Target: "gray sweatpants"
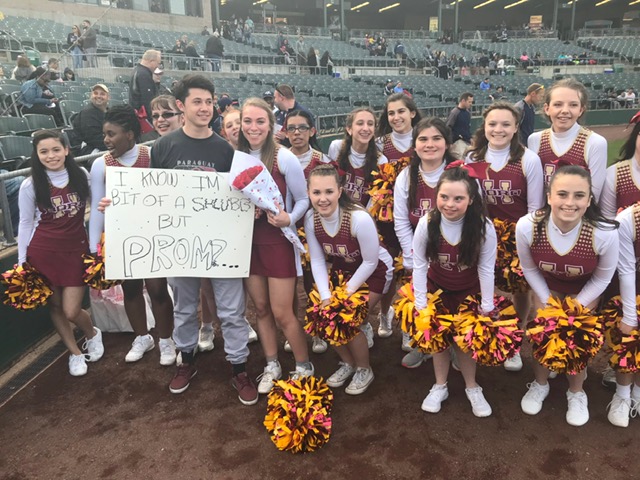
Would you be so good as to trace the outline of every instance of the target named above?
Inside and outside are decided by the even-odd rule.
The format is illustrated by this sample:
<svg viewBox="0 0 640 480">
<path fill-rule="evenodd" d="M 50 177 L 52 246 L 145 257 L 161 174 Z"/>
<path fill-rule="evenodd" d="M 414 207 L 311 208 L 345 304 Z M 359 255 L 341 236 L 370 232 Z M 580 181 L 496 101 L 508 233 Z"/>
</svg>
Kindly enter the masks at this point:
<svg viewBox="0 0 640 480">
<path fill-rule="evenodd" d="M 218 316 L 221 322 L 221 326 L 227 360 L 232 364 L 245 363 L 249 355 L 248 342 L 248 325 L 244 318 L 245 308 L 245 298 L 242 279 L 215 279 L 210 279 L 214 293 Z M 196 347 L 199 337 L 199 324 L 197 316 L 201 278 L 187 277 L 176 277 L 167 279 L 173 290 L 174 300 L 174 329 L 173 336 L 177 349 L 183 351 L 193 351 Z"/>
</svg>

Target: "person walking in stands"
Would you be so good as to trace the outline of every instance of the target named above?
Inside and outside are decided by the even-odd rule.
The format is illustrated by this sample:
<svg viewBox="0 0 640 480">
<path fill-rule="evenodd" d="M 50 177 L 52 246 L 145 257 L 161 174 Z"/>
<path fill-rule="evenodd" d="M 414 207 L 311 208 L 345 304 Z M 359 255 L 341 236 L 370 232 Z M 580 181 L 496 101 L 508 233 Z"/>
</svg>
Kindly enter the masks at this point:
<svg viewBox="0 0 640 480">
<path fill-rule="evenodd" d="M 82 68 L 82 58 L 84 54 L 80 46 L 80 42 L 79 41 L 82 35 L 78 26 L 73 24 L 72 30 L 67 36 L 67 45 L 72 56 L 73 62 L 73 68 L 77 70 Z"/>
<path fill-rule="evenodd" d="M 497 241 L 494 226 L 485 213 L 486 209 L 477 187 L 476 180 L 471 177 L 465 166 L 455 166 L 451 163 L 443 172 L 436 187 L 436 208 L 428 215 L 423 216 L 418 222 L 413 240 L 413 284 L 415 295 L 415 307 L 417 312 L 427 307 L 427 294 L 442 290 L 441 297 L 446 308 L 451 312 L 457 312 L 460 303 L 469 295 L 481 294 L 481 310 L 486 315 L 491 315 L 494 309 L 493 297 L 494 291 L 494 272 Z M 476 383 L 476 364 L 470 353 L 463 353 L 455 344 L 449 348 L 455 351 L 465 383 L 465 392 L 476 418 L 491 416 L 492 409 L 482 393 L 483 389 Z M 449 396 L 447 382 L 451 355 L 448 349 L 432 356 L 436 381 L 423 401 L 420 409 L 430 413 L 438 413 L 444 400 Z"/>
<path fill-rule="evenodd" d="M 544 97 L 544 85 L 537 83 L 532 83 L 527 89 L 527 94 L 524 99 L 518 101 L 515 105 L 516 109 L 520 112 L 518 133 L 519 133 L 520 142 L 525 146 L 527 146 L 529 136 L 534 132 L 535 126 L 535 107 L 541 103 Z"/>
<path fill-rule="evenodd" d="M 283 236 L 280 229 L 287 226 L 294 227 L 309 207 L 303 171 L 299 161 L 289 150 L 276 144 L 273 135 L 275 120 L 273 113 L 264 100 L 252 96 L 244 102 L 241 111 L 241 129 L 238 140 L 238 150 L 260 159 L 274 179 L 286 204 L 281 206 L 279 214 L 257 210 L 252 242 L 250 276 L 244 281 L 247 291 L 256 308 L 258 332 L 267 364 L 259 378 L 258 393 L 268 394 L 275 381 L 281 378 L 282 371 L 277 352 L 276 325 L 280 326 L 293 351 L 296 364 L 293 379 L 314 375 L 314 365 L 310 362 L 305 334 L 293 310 L 295 284 L 297 276 L 296 259 L 297 252 L 290 242 Z M 291 205 L 288 212 L 285 207 Z"/>
<path fill-rule="evenodd" d="M 477 163 L 485 166 L 485 174 L 478 180 L 487 206 L 489 219 L 507 220 L 515 223 L 528 213 L 534 213 L 543 206 L 543 177 L 541 163 L 538 156 L 520 143 L 518 135 L 518 112 L 509 102 L 496 102 L 485 109 L 483 113 L 483 124 L 475 133 L 472 146 L 466 158 L 467 163 Z M 510 293 L 519 319 L 526 325 L 531 305 L 531 291 L 520 293 Z M 520 371 L 523 365 L 519 351 L 504 362 L 504 368 L 509 371 Z"/>
<path fill-rule="evenodd" d="M 419 121 L 412 131 L 412 152 L 409 165 L 398 175 L 394 188 L 394 228 L 402 249 L 403 267 L 409 273 L 413 271 L 413 245 L 414 233 L 420 219 L 434 209 L 436 204 L 436 186 L 447 164 L 455 160 L 450 151 L 451 139 L 451 131 L 441 119 L 434 117 L 429 117 Z M 419 350 L 410 348 L 410 336 L 403 332 L 402 341 L 402 349 L 407 353 L 403 358 L 401 364 L 406 368 L 417 368 L 427 359 L 432 357 Z"/>
<path fill-rule="evenodd" d="M 94 161 L 91 170 L 92 194 L 91 216 L 89 225 L 90 251 L 95 254 L 104 230 L 104 214 L 98 209 L 100 201 L 106 195 L 106 167 L 150 168 L 150 148 L 143 145 L 137 145 L 140 135 L 140 125 L 134 109 L 128 105 L 115 105 L 105 115 L 103 128 L 105 145 L 109 151 Z M 130 363 L 140 361 L 145 353 L 155 348 L 155 341 L 149 332 L 147 324 L 146 307 L 143 291 L 145 284 L 149 295 L 159 337 L 160 364 L 164 366 L 174 365 L 176 357 L 175 345 L 171 337 L 173 322 L 172 300 L 168 292 L 166 277 L 151 279 L 133 279 L 123 281 L 124 304 L 128 319 L 136 335 L 131 348 L 125 357 L 125 362 Z"/>
<path fill-rule="evenodd" d="M 87 20 L 82 21 L 83 32 L 78 42 L 82 49 L 87 59 L 88 65 L 91 68 L 97 68 L 97 33 L 95 29 L 91 27 L 91 22 Z"/>
<path fill-rule="evenodd" d="M 156 85 L 153 79 L 153 73 L 159 66 L 161 62 L 161 52 L 156 50 L 147 50 L 143 55 L 141 61 L 134 68 L 130 82 L 129 99 L 129 104 L 138 111 L 144 108 L 148 121 L 152 122 L 150 101 L 156 96 Z"/>
<path fill-rule="evenodd" d="M 588 93 L 583 84 L 571 78 L 567 78 L 557 82 L 550 87 L 545 95 L 544 112 L 551 124 L 551 128 L 538 132 L 533 133 L 528 139 L 528 147 L 538 155 L 542 162 L 545 185 L 548 185 L 550 178 L 559 166 L 569 164 L 579 165 L 589 170 L 591 177 L 591 182 L 595 202 L 599 201 L 606 175 L 607 159 L 607 142 L 604 137 L 581 126 L 578 122 L 585 112 L 588 104 Z"/>
<path fill-rule="evenodd" d="M 214 31 L 212 35 L 208 38 L 205 47 L 205 55 L 211 62 L 212 69 L 215 73 L 221 70 L 221 60 L 224 56 L 224 47 L 219 34 L 217 31 Z"/>
<path fill-rule="evenodd" d="M 593 193 L 589 171 L 579 165 L 566 165 L 559 168 L 551 177 L 546 198 L 547 204 L 540 210 L 519 219 L 516 228 L 517 251 L 525 277 L 535 294 L 537 307 L 544 307 L 552 295 L 561 299 L 568 296 L 575 298 L 582 306 L 591 309 L 597 308 L 600 297 L 611 280 L 618 262 L 618 247 L 617 222 L 605 219 L 601 214 Z M 589 419 L 588 400 L 583 388 L 585 370 L 567 377 L 569 384 L 567 395 L 568 407 L 565 420 L 572 426 L 583 426 Z M 528 391 L 521 400 L 521 407 L 524 413 L 534 415 L 539 413 L 549 392 L 548 378 L 550 371 L 534 360 L 535 380 L 528 385 Z M 566 273 L 580 270 L 580 274 Z"/>
<path fill-rule="evenodd" d="M 473 94 L 469 92 L 461 93 L 458 105 L 451 110 L 446 121 L 446 125 L 451 129 L 453 144 L 451 148 L 454 156 L 459 159 L 463 158 L 466 151 L 470 144 L 471 138 L 471 109 L 474 98 Z"/>
<path fill-rule="evenodd" d="M 378 168 L 376 167 L 389 161 L 378 149 L 375 142 L 376 118 L 375 113 L 368 107 L 358 107 L 348 115 L 346 121 L 344 138 L 340 140 L 334 140 L 329 147 L 328 157 L 338 163 L 338 168 L 344 172 L 342 186 L 351 199 L 359 203 L 364 207 L 368 209 L 370 198 L 368 192 L 373 181 L 372 172 Z M 374 338 L 373 328 L 369 322 L 364 322 L 361 327 L 365 334 L 370 349 L 374 343 Z"/>
<path fill-rule="evenodd" d="M 40 130 L 33 134 L 33 151 L 31 157 L 31 175 L 21 185 L 19 194 L 20 218 L 18 241 L 18 264 L 28 262 L 48 280 L 53 292 L 48 302 L 52 323 L 70 353 L 69 362 L 69 373 L 73 376 L 81 376 L 87 373 L 86 361 L 95 362 L 103 356 L 104 350 L 101 331 L 93 326 L 89 315 L 82 307 L 82 301 L 87 289 L 83 279 L 84 267 L 82 255 L 88 252 L 87 238 L 84 222 L 86 203 L 90 196 L 89 173 L 75 162 L 62 133 L 54 130 Z M 87 338 L 82 350 L 78 348 L 71 324 L 78 326 Z M 87 355 L 81 352 L 86 348 Z"/>
<path fill-rule="evenodd" d="M 313 209 L 306 213 L 304 222 L 313 276 L 323 305 L 330 303 L 332 293 L 329 287 L 329 275 L 327 271 L 327 261 L 331 261 L 331 270 L 344 272 L 347 281 L 347 292 L 353 295 L 365 282 L 369 288 L 369 311 L 373 310 L 389 287 L 393 271 L 392 258 L 378 240 L 375 222 L 359 202 L 352 200 L 343 188 L 337 171 L 333 165 L 319 165 L 310 172 L 308 180 L 308 191 Z M 349 378 L 353 377 L 345 391 L 349 395 L 358 395 L 364 393 L 375 378 L 369 362 L 367 340 L 363 332 L 359 332 L 348 344 L 334 348 L 340 357 L 339 368 L 326 381 L 331 388 L 341 387 Z"/>
</svg>

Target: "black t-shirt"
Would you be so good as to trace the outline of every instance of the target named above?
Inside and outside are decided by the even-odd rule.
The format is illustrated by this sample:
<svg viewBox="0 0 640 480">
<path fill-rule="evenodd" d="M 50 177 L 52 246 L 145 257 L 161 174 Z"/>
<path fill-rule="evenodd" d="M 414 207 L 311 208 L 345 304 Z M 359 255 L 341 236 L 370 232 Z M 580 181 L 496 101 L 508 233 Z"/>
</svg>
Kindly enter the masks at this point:
<svg viewBox="0 0 640 480">
<path fill-rule="evenodd" d="M 151 150 L 151 168 L 190 170 L 202 170 L 222 172 L 229 172 L 232 163 L 234 152 L 230 144 L 213 132 L 211 136 L 205 139 L 191 138 L 184 133 L 183 129 L 179 129 L 160 138 L 156 141 Z"/>
</svg>

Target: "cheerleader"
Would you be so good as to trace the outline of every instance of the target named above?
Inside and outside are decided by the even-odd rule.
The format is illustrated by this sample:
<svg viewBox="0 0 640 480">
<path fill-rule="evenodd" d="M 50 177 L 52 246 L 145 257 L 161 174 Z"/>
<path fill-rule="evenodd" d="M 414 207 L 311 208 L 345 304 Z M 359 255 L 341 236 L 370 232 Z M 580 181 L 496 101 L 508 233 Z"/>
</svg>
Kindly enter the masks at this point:
<svg viewBox="0 0 640 480">
<path fill-rule="evenodd" d="M 619 214 L 616 219 L 619 223 L 619 259 L 617 268 L 619 280 L 623 312 L 623 317 L 619 327 L 622 334 L 629 335 L 634 330 L 638 331 L 638 319 L 636 297 L 639 291 L 640 279 L 638 264 L 640 257 L 640 238 L 637 233 L 640 229 L 640 204 L 636 203 Z M 628 427 L 631 410 L 635 413 L 640 407 L 640 373 L 627 373 L 615 372 L 616 391 L 608 407 L 608 419 L 612 425 L 623 427 Z"/>
<path fill-rule="evenodd" d="M 603 217 L 593 197 L 590 173 L 581 166 L 571 165 L 559 168 L 551 178 L 548 189 L 546 205 L 539 211 L 521 218 L 516 225 L 517 253 L 520 259 L 524 275 L 532 289 L 539 307 L 546 305 L 551 294 L 561 299 L 567 296 L 574 297 L 584 307 L 592 309 L 597 306 L 599 298 L 611 280 L 618 261 L 618 236 L 615 230 L 616 223 Z M 565 421 L 574 426 L 584 425 L 589 419 L 588 400 L 583 388 L 585 371 L 568 376 L 569 387 L 567 393 L 568 407 Z M 528 390 L 521 402 L 522 412 L 534 416 L 541 410 L 543 403 L 549 392 L 549 370 L 534 361 L 535 380 L 528 385 Z"/>
<path fill-rule="evenodd" d="M 384 247 L 380 246 L 374 221 L 363 207 L 348 196 L 341 185 L 339 175 L 332 165 L 320 165 L 312 170 L 308 179 L 308 190 L 313 210 L 306 213 L 305 220 L 305 229 L 311 262 L 312 271 L 323 305 L 327 305 L 330 301 L 329 276 L 327 270 L 327 259 L 332 262 L 332 271 L 341 271 L 348 277 L 347 290 L 349 294 L 353 294 L 366 282 L 369 288 L 369 312 L 373 309 L 389 287 L 393 271 L 392 259 Z M 367 341 L 364 333 L 360 332 L 348 344 L 335 348 L 341 359 L 339 369 L 327 379 L 327 384 L 334 389 L 344 385 L 349 378 L 353 377 L 346 389 L 346 394 L 355 395 L 364 393 L 375 377 L 369 363 L 369 355 Z"/>
<path fill-rule="evenodd" d="M 83 279 L 84 266 L 82 257 L 88 250 L 84 219 L 86 203 L 90 194 L 88 172 L 75 162 L 62 134 L 55 130 L 40 130 L 33 134 L 33 151 L 31 157 L 31 176 L 22 183 L 19 194 L 20 217 L 18 241 L 18 264 L 28 262 L 46 278 L 53 292 L 48 302 L 52 323 L 70 353 L 69 362 L 69 373 L 73 376 L 81 376 L 87 373 L 86 361 L 96 362 L 104 355 L 101 330 L 93 326 L 88 313 L 81 308 L 86 289 Z M 80 328 L 86 337 L 83 347 L 88 352 L 84 355 L 76 342 L 70 322 Z"/>
<path fill-rule="evenodd" d="M 241 112 L 241 129 L 238 140 L 238 149 L 261 160 L 272 175 L 286 204 L 287 192 L 292 196 L 292 207 L 289 213 L 281 205 L 279 214 L 267 213 L 258 210 L 254 229 L 249 279 L 245 279 L 246 289 L 256 308 L 258 332 L 267 364 L 259 379 L 258 392 L 264 394 L 270 392 L 274 381 L 281 378 L 282 371 L 277 355 L 276 325 L 280 326 L 292 349 L 297 364 L 293 378 L 314 375 L 314 368 L 310 361 L 304 332 L 293 310 L 293 302 L 297 273 L 294 247 L 281 233 L 280 227 L 295 227 L 296 223 L 308 209 L 308 197 L 304 187 L 305 181 L 303 171 L 297 158 L 287 149 L 276 144 L 273 137 L 275 118 L 268 104 L 263 99 L 249 98 L 244 102 Z"/>
<path fill-rule="evenodd" d="M 404 93 L 397 93 L 387 97 L 384 110 L 381 114 L 377 132 L 378 137 L 377 146 L 390 163 L 394 163 L 405 157 L 409 157 L 413 154 L 412 137 L 413 127 L 420 121 L 421 115 L 413 99 Z M 378 318 L 379 322 L 378 334 L 382 339 L 391 336 L 394 316 L 394 311 L 391 306 L 396 290 L 394 278 L 388 292 L 383 298 Z M 382 235 L 385 246 L 393 258 L 397 257 L 400 253 L 401 247 L 395 232 L 393 222 L 385 222 L 377 221 L 378 232 Z"/>
<path fill-rule="evenodd" d="M 471 148 L 466 159 L 466 163 L 486 162 L 486 169 L 479 181 L 490 218 L 510 221 L 515 223 L 520 218 L 541 208 L 543 204 L 543 174 L 540 159 L 537 154 L 520 144 L 518 132 L 519 113 L 511 104 L 504 102 L 496 102 L 486 108 L 483 114 L 483 124 L 475 133 Z M 518 317 L 522 321 L 526 324 L 531 306 L 530 291 L 522 293 L 515 293 L 511 295 Z M 520 371 L 523 365 L 519 352 L 505 361 L 504 368 L 509 371 Z"/>
<path fill-rule="evenodd" d="M 351 199 L 359 203 L 364 207 L 368 208 L 370 198 L 368 192 L 373 181 L 372 172 L 380 165 L 388 162 L 387 158 L 377 150 L 375 140 L 376 118 L 374 112 L 368 107 L 358 107 L 348 115 L 346 121 L 344 139 L 332 141 L 329 150 L 328 157 L 336 162 L 339 169 L 344 172 L 343 188 Z M 361 326 L 366 336 L 369 349 L 374 345 L 372 325 L 368 322 Z M 392 319 L 382 313 L 379 317 L 382 323 L 382 331 L 385 335 L 392 330 Z"/>
<path fill-rule="evenodd" d="M 607 218 L 613 219 L 619 211 L 640 201 L 640 113 L 638 113 L 629 121 L 633 126 L 632 131 L 620 150 L 619 157 L 614 164 L 607 168 L 605 181 L 599 204 L 603 215 Z"/>
<path fill-rule="evenodd" d="M 481 309 L 484 314 L 493 313 L 494 273 L 497 240 L 492 222 L 486 217 L 484 204 L 475 181 L 464 166 L 456 167 L 451 164 L 442 174 L 436 187 L 436 208 L 428 215 L 423 216 L 418 222 L 413 241 L 413 271 L 412 275 L 415 295 L 415 307 L 418 312 L 427 307 L 427 292 L 443 291 L 441 296 L 445 307 L 452 313 L 456 313 L 461 302 L 469 295 L 482 294 Z M 469 353 L 463 353 L 457 346 L 453 345 L 465 383 L 465 393 L 471 404 L 473 413 L 477 417 L 491 416 L 492 410 L 476 381 L 476 364 Z M 440 411 L 442 402 L 448 398 L 447 380 L 450 362 L 449 350 L 432 355 L 436 382 L 422 403 L 421 409 L 432 414 Z"/>
<path fill-rule="evenodd" d="M 97 159 L 92 166 L 91 173 L 92 192 L 91 213 L 89 225 L 90 252 L 96 252 L 104 227 L 104 214 L 100 209 L 100 201 L 105 195 L 105 187 L 106 167 L 110 166 L 140 168 L 149 168 L 150 164 L 149 147 L 136 144 L 139 139 L 141 131 L 139 122 L 134 109 L 128 105 L 116 105 L 108 110 L 105 116 L 103 127 L 105 145 L 108 149 L 107 153 Z M 126 280 L 122 283 L 125 311 L 136 336 L 131 348 L 125 357 L 125 362 L 130 363 L 140 361 L 145 353 L 155 348 L 155 341 L 149 332 L 147 324 L 146 307 L 143 291 L 145 285 L 148 292 L 159 338 L 160 364 L 164 366 L 174 365 L 176 358 L 176 351 L 174 342 L 171 337 L 173 325 L 173 303 L 168 293 L 167 280 L 163 278 Z"/>
<path fill-rule="evenodd" d="M 581 126 L 578 122 L 585 112 L 588 104 L 588 93 L 583 84 L 571 78 L 567 78 L 556 82 L 545 94 L 544 111 L 547 118 L 551 123 L 551 128 L 532 134 L 528 140 L 528 147 L 540 157 L 542 163 L 545 185 L 549 184 L 550 178 L 559 166 L 570 164 L 579 165 L 589 170 L 593 187 L 594 200 L 598 201 L 603 187 L 607 162 L 607 141 L 601 136 Z"/>
<path fill-rule="evenodd" d="M 403 267 L 409 274 L 413 269 L 413 251 L 412 247 L 415 231 L 419 220 L 435 207 L 436 193 L 435 188 L 447 164 L 451 163 L 454 159 L 449 150 L 451 143 L 451 131 L 441 119 L 433 117 L 420 120 L 413 131 L 410 164 L 398 175 L 394 188 L 394 228 L 402 249 Z M 408 353 L 402 360 L 402 365 L 407 368 L 417 368 L 426 359 L 431 357 L 423 353 L 418 349 L 411 349 L 409 343 L 410 339 L 409 335 L 403 332 L 402 339 L 402 349 Z"/>
</svg>

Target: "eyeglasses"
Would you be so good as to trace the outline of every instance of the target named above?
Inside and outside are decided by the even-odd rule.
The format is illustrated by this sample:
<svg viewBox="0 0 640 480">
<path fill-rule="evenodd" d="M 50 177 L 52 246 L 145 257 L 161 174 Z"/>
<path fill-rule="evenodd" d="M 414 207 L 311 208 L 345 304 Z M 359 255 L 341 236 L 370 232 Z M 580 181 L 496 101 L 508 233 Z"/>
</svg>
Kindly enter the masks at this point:
<svg viewBox="0 0 640 480">
<path fill-rule="evenodd" d="M 152 116 L 153 120 L 157 120 L 161 117 L 166 120 L 182 113 L 180 112 L 163 112 L 165 113 L 157 114 L 153 114 Z"/>
<path fill-rule="evenodd" d="M 312 128 L 307 125 L 302 125 L 298 126 L 287 126 L 286 131 L 289 133 L 294 133 L 297 131 L 304 133 L 308 132 L 308 131 Z"/>
</svg>

